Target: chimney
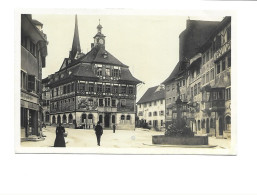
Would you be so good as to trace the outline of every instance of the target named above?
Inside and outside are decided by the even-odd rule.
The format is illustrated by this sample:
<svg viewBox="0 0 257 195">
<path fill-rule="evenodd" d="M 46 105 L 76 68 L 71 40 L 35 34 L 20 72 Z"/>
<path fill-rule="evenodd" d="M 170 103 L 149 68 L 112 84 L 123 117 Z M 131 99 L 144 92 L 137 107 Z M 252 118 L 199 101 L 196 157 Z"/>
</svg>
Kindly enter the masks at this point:
<svg viewBox="0 0 257 195">
<path fill-rule="evenodd" d="M 91 50 L 94 46 L 94 43 L 91 43 Z"/>
</svg>

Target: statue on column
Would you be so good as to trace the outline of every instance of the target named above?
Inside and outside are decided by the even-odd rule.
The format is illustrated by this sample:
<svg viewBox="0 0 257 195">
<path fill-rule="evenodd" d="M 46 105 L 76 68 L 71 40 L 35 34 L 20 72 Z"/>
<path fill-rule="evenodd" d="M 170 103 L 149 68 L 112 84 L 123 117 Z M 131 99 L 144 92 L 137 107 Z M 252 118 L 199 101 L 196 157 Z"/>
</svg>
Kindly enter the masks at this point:
<svg viewBox="0 0 257 195">
<path fill-rule="evenodd" d="M 177 84 L 177 90 L 178 98 L 176 99 L 180 99 L 180 90 L 179 81 Z"/>
</svg>

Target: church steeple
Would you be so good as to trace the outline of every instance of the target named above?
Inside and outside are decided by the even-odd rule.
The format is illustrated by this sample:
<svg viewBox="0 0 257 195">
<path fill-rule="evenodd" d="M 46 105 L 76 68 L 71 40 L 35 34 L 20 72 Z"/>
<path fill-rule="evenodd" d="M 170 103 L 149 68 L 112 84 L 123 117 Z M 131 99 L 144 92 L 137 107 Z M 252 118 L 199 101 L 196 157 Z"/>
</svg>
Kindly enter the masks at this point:
<svg viewBox="0 0 257 195">
<path fill-rule="evenodd" d="M 69 58 L 71 59 L 75 59 L 75 58 L 77 54 L 77 53 L 81 53 L 80 43 L 79 36 L 78 27 L 77 14 L 75 17 L 75 25 L 74 34 L 72 46 L 72 51 L 71 49 Z"/>
</svg>

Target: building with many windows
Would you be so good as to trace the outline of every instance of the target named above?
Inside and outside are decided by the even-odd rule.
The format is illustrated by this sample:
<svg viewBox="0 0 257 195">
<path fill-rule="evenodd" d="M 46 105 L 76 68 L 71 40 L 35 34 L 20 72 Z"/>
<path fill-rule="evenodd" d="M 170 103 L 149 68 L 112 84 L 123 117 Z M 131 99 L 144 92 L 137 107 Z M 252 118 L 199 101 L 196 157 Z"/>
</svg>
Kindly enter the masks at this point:
<svg viewBox="0 0 257 195">
<path fill-rule="evenodd" d="M 163 83 L 165 85 L 166 109 L 166 125 L 170 124 L 172 120 L 176 118 L 177 113 L 175 104 L 179 96 L 183 103 L 182 116 L 186 117 L 186 114 L 188 110 L 187 101 L 188 103 L 190 95 L 188 92 L 189 85 L 193 85 L 194 92 L 198 92 L 196 88 L 201 86 L 198 83 L 190 84 L 187 68 L 190 60 L 192 58 L 197 54 L 200 46 L 203 45 L 210 35 L 212 31 L 216 28 L 219 23 L 220 22 L 214 21 L 187 20 L 186 28 L 179 36 L 179 61 L 173 70 L 170 75 Z M 194 79 L 198 77 L 200 73 L 200 67 L 194 70 Z"/>
<path fill-rule="evenodd" d="M 147 123 L 149 126 L 155 128 L 156 130 L 160 130 L 164 129 L 165 125 L 165 94 L 164 85 L 159 85 L 161 86 L 157 86 L 149 88 L 137 103 L 137 115 L 139 119 L 139 122 L 143 123 Z"/>
<path fill-rule="evenodd" d="M 41 136 L 41 119 L 42 114 L 41 99 L 41 94 L 42 90 L 41 86 L 42 74 L 42 70 L 45 66 L 45 59 L 47 55 L 47 39 L 45 35 L 42 30 L 43 24 L 37 21 L 32 19 L 32 15 L 26 14 L 22 14 L 21 17 L 21 95 L 20 99 L 21 103 L 21 110 L 20 108 L 21 116 L 21 138 Z"/>
<path fill-rule="evenodd" d="M 212 27 L 208 27 L 208 30 L 203 32 L 208 34 L 201 42 L 193 47 L 194 52 L 189 52 L 190 54 L 187 60 L 182 60 L 174 69 L 169 78 L 164 81 L 166 92 L 166 100 L 174 97 L 178 98 L 178 93 L 183 103 L 182 116 L 186 119 L 188 124 L 196 134 L 207 134 L 211 136 L 230 138 L 231 134 L 231 17 L 226 17 L 220 22 L 212 22 L 210 23 Z M 172 120 L 176 118 L 176 112 L 174 104 L 174 100 L 166 103 L 166 120 Z M 178 91 L 174 90 L 173 95 L 170 91 L 170 86 L 173 86 L 178 84 Z M 194 37 L 194 33 L 190 33 L 186 36 Z M 180 54 L 185 52 L 180 47 Z M 183 85 L 183 81 L 185 78 L 185 85 Z M 201 26 L 201 28 L 206 29 L 205 27 Z M 198 23 L 203 22 L 198 20 Z M 207 24 L 206 21 L 202 21 Z M 185 99 L 183 96 L 185 93 Z"/>
<path fill-rule="evenodd" d="M 113 124 L 116 124 L 116 129 L 135 129 L 136 95 L 137 84 L 141 82 L 132 75 L 128 66 L 122 63 L 105 49 L 105 36 L 102 32 L 102 26 L 100 23 L 97 27 L 97 33 L 94 37 L 94 43 L 91 44 L 91 50 L 86 54 L 81 52 L 79 37 L 77 17 L 76 15 L 74 36 L 71 50 L 68 58 L 65 58 L 61 66 L 59 71 L 49 76 L 50 80 L 47 86 L 50 87 L 51 96 L 50 103 L 50 120 L 51 126 L 61 122 L 67 127 L 76 127 L 93 128 L 98 121 L 102 124 L 104 128 L 111 128 Z"/>
<path fill-rule="evenodd" d="M 50 89 L 47 85 L 50 79 L 47 77 L 43 79 L 42 80 L 42 122 L 46 125 L 50 125 Z"/>
</svg>

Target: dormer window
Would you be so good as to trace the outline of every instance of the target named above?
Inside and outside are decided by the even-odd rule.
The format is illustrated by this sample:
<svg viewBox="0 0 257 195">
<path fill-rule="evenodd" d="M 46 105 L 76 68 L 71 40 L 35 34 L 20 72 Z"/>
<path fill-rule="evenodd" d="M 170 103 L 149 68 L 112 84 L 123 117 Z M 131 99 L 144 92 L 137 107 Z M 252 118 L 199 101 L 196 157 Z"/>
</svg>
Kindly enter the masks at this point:
<svg viewBox="0 0 257 195">
<path fill-rule="evenodd" d="M 102 67 L 97 67 L 97 74 L 98 76 L 102 76 Z"/>
</svg>

